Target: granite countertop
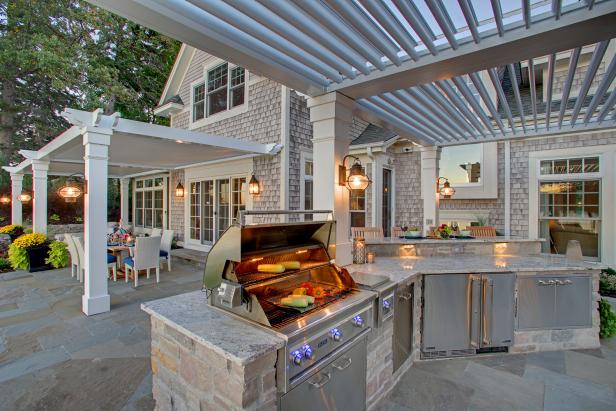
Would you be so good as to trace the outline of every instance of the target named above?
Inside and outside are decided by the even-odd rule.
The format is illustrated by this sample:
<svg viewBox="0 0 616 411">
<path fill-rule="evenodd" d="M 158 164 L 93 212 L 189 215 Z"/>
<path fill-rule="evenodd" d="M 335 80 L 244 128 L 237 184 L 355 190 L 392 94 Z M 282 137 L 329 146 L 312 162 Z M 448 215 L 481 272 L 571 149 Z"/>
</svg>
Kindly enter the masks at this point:
<svg viewBox="0 0 616 411">
<path fill-rule="evenodd" d="M 531 239 L 519 237 L 505 236 L 499 236 L 495 237 L 486 237 L 463 239 L 434 239 L 428 238 L 410 239 L 394 237 L 374 238 L 368 238 L 365 240 L 368 245 L 404 244 L 440 244 L 445 245 L 471 243 L 510 243 L 515 242 L 519 243 L 530 242 L 542 242 L 546 239 L 539 238 L 535 239 Z"/>
<path fill-rule="evenodd" d="M 488 256 L 464 255 L 429 257 L 377 257 L 374 264 L 352 264 L 345 267 L 350 273 L 357 272 L 387 276 L 393 281 L 398 283 L 403 282 L 415 276 L 425 274 L 434 274 L 522 272 L 561 271 L 580 271 L 605 269 L 604 265 L 582 261 L 572 261 L 560 256 L 543 254 L 541 255 L 522 256 L 500 255 Z"/>
<path fill-rule="evenodd" d="M 167 325 L 195 340 L 218 353 L 222 356 L 241 365 L 246 364 L 264 355 L 277 350 L 285 345 L 285 341 L 283 337 L 237 318 L 209 305 L 206 300 L 205 294 L 201 291 L 195 291 L 166 298 L 143 303 L 140 307 L 147 313 L 159 319 Z"/>
</svg>

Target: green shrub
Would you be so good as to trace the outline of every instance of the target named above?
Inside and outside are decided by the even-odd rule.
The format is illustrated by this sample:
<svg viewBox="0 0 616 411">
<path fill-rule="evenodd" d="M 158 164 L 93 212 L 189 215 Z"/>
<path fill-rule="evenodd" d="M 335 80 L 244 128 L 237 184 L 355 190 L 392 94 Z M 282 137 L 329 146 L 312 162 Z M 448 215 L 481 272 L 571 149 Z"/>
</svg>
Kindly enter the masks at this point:
<svg viewBox="0 0 616 411">
<path fill-rule="evenodd" d="M 48 257 L 45 261 L 46 264 L 50 264 L 55 268 L 62 268 L 67 266 L 69 261 L 69 254 L 67 249 L 67 245 L 63 242 L 59 241 L 53 241 L 49 247 Z"/>
<path fill-rule="evenodd" d="M 605 295 L 612 296 L 616 296 L 616 271 L 610 268 L 602 272 L 600 276 L 599 290 L 600 294 Z"/>
<path fill-rule="evenodd" d="M 31 228 L 27 228 L 25 229 L 24 230 L 24 234 L 31 234 L 33 233 L 33 229 Z"/>
<path fill-rule="evenodd" d="M 53 223 L 57 223 L 60 222 L 60 216 L 57 214 L 51 214 L 53 215 L 49 216 L 49 221 Z"/>
<path fill-rule="evenodd" d="M 610 304 L 607 300 L 602 298 L 599 302 L 600 320 L 600 338 L 608 338 L 612 337 L 616 335 L 616 314 L 612 310 L 612 308 Z"/>
<path fill-rule="evenodd" d="M 25 248 L 22 248 L 13 243 L 9 248 L 9 261 L 13 269 L 29 270 L 29 261 L 26 250 Z"/>
<path fill-rule="evenodd" d="M 0 258 L 0 272 L 3 271 L 7 271 L 12 269 L 12 266 L 8 259 Z"/>
</svg>

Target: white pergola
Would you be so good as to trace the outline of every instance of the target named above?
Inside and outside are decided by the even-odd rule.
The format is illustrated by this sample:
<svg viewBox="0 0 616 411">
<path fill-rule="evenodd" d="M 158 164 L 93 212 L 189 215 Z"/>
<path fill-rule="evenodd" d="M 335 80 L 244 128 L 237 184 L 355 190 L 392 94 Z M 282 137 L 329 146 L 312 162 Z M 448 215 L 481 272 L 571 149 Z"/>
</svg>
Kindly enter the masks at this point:
<svg viewBox="0 0 616 411">
<path fill-rule="evenodd" d="M 445 146 L 616 128 L 616 92 L 608 93 L 616 72 L 616 61 L 610 61 L 602 81 L 590 100 L 586 98 L 611 39 L 616 38 L 616 0 L 418 0 L 261 0 L 255 1 L 233 0 L 88 0 L 94 4 L 283 84 L 307 95 L 313 129 L 313 144 L 315 167 L 315 208 L 333 209 L 337 220 L 338 259 L 345 264 L 350 257 L 348 209 L 348 193 L 337 184 L 337 167 L 348 152 L 350 123 L 354 114 L 390 130 L 422 146 L 422 196 L 424 203 L 424 227 L 438 221 L 438 196 L 433 187 L 439 172 L 440 148 Z M 572 85 L 573 73 L 581 48 L 593 45 L 593 56 L 574 106 L 568 107 L 566 98 L 557 110 L 552 101 L 555 59 L 563 52 L 569 53 L 572 63 L 563 93 L 568 98 Z M 531 108 L 524 107 L 513 71 L 514 63 L 529 67 L 530 83 L 535 84 L 534 63 L 548 56 L 547 101 L 542 109 L 531 86 Z M 512 75 L 515 104 L 509 105 L 499 78 L 503 68 Z M 478 102 L 469 90 L 471 83 L 481 97 Z"/>
<path fill-rule="evenodd" d="M 23 175 L 31 173 L 33 178 L 33 232 L 47 233 L 47 175 L 69 176 L 75 174 L 83 174 L 87 182 L 87 192 L 84 196 L 85 281 L 82 305 L 83 312 L 88 315 L 109 311 L 110 299 L 107 289 L 106 251 L 107 215 L 107 192 L 108 178 L 118 178 L 121 182 L 121 214 L 124 221 L 128 221 L 128 201 L 129 179 L 140 175 L 163 172 L 225 160 L 264 155 L 276 155 L 282 147 L 276 144 L 263 144 L 199 132 L 190 131 L 124 119 L 117 114 L 103 115 L 101 109 L 90 112 L 68 109 L 61 113 L 72 126 L 38 151 L 19 151 L 26 159 L 17 166 L 3 168 L 11 174 L 12 184 L 12 224 L 22 224 L 22 204 L 19 197 L 22 192 Z"/>
</svg>

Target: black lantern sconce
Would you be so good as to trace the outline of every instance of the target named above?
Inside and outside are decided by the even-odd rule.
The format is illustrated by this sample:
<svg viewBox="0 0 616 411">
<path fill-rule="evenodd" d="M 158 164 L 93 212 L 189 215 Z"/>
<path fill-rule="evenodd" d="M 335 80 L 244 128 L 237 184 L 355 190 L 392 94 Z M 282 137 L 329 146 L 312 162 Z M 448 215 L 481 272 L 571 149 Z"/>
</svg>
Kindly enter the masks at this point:
<svg viewBox="0 0 616 411">
<path fill-rule="evenodd" d="M 351 155 L 346 155 L 343 159 L 342 164 L 338 166 L 339 180 L 338 185 L 345 186 L 351 191 L 356 190 L 364 191 L 371 183 L 371 179 L 367 176 L 359 158 Z M 355 159 L 347 175 L 347 170 L 345 163 L 348 158 Z"/>
</svg>

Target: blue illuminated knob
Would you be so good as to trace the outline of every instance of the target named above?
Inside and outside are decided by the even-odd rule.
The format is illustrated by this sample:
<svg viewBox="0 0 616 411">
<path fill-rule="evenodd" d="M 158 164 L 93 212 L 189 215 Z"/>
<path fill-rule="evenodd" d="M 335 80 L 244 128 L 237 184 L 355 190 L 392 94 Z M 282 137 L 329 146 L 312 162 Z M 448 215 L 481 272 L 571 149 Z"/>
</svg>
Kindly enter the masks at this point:
<svg viewBox="0 0 616 411">
<path fill-rule="evenodd" d="M 313 351 L 311 346 L 308 344 L 307 344 L 302 347 L 304 358 L 308 359 L 312 359 L 313 355 Z"/>
<path fill-rule="evenodd" d="M 356 327 L 360 327 L 360 328 L 364 326 L 364 322 L 363 318 L 359 315 L 354 317 L 353 316 L 352 322 Z"/>
<path fill-rule="evenodd" d="M 301 351 L 297 350 L 296 350 L 291 353 L 291 359 L 294 365 L 300 366 L 302 362 L 303 354 Z"/>
<path fill-rule="evenodd" d="M 334 341 L 340 341 L 342 338 L 342 331 L 337 328 L 335 328 L 330 331 L 331 337 Z"/>
<path fill-rule="evenodd" d="M 384 300 L 383 303 L 383 307 L 385 310 L 389 310 L 391 307 L 391 302 L 388 300 Z"/>
</svg>

